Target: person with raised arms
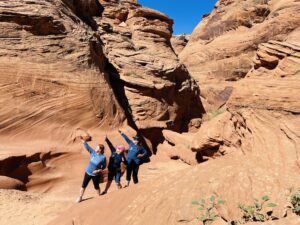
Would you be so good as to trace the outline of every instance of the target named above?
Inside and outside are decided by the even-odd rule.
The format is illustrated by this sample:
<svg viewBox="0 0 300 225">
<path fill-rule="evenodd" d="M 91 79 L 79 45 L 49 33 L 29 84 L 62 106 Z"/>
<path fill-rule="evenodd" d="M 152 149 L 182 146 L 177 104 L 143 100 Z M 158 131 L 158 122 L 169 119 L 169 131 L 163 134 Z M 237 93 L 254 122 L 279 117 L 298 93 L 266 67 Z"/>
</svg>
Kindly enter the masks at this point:
<svg viewBox="0 0 300 225">
<path fill-rule="evenodd" d="M 109 160 L 108 169 L 108 180 L 105 190 L 100 194 L 102 195 L 106 194 L 114 178 L 117 185 L 117 188 L 121 190 L 122 186 L 120 182 L 121 176 L 121 164 L 122 162 L 126 164 L 126 159 L 124 155 L 125 147 L 121 145 L 116 146 L 116 149 L 106 135 L 106 139 L 105 140 L 111 151 L 111 155 Z"/>
<path fill-rule="evenodd" d="M 119 130 L 119 132 L 128 144 L 129 145 L 127 158 L 126 177 L 127 184 L 123 187 L 128 187 L 130 183 L 131 177 L 132 176 L 134 184 L 138 184 L 138 173 L 141 160 L 141 159 L 146 157 L 147 156 L 147 152 L 145 148 L 144 148 L 140 139 L 139 136 L 134 136 L 132 140 L 127 137 L 123 132 Z"/>
<path fill-rule="evenodd" d="M 104 145 L 101 144 L 97 145 L 96 149 L 95 150 L 89 146 L 87 142 L 84 140 L 82 136 L 80 136 L 80 138 L 82 142 L 85 149 L 89 152 L 90 156 L 90 160 L 88 165 L 86 168 L 84 177 L 81 189 L 80 190 L 80 195 L 76 200 L 77 203 L 81 202 L 86 188 L 91 180 L 93 181 L 93 184 L 96 191 L 99 196 L 100 194 L 100 188 L 99 184 L 100 180 L 100 172 L 106 168 L 106 159 L 104 153 Z"/>
</svg>

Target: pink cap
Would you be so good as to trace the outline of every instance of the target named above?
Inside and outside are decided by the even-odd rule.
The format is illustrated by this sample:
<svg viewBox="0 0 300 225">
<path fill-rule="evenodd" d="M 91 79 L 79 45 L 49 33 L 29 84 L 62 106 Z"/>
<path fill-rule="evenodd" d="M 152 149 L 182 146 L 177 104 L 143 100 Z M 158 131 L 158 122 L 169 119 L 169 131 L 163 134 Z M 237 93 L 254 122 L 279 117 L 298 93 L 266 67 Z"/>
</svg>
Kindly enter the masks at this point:
<svg viewBox="0 0 300 225">
<path fill-rule="evenodd" d="M 125 151 L 125 147 L 123 145 L 119 145 L 115 148 L 118 148 L 116 149 L 122 152 Z"/>
</svg>

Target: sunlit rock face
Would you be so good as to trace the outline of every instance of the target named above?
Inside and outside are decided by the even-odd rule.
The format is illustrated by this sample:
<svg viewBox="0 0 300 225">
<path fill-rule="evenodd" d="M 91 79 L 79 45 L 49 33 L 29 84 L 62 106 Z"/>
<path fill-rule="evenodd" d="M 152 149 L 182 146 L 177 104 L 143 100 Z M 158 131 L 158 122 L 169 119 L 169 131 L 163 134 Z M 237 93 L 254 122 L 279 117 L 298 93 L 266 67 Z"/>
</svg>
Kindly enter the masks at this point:
<svg viewBox="0 0 300 225">
<path fill-rule="evenodd" d="M 175 35 L 171 38 L 171 42 L 174 52 L 178 55 L 180 54 L 187 44 L 189 40 L 190 36 L 191 35 L 184 34 L 180 34 L 182 35 Z"/>
<path fill-rule="evenodd" d="M 16 137 L 30 137 L 34 139 L 53 139 L 68 142 L 68 137 L 76 128 L 81 127 L 88 129 L 96 129 L 102 124 L 121 124 L 125 117 L 123 110 L 116 100 L 109 82 L 108 74 L 104 67 L 105 58 L 101 46 L 88 27 L 75 13 L 82 8 L 81 16 L 94 16 L 100 12 L 90 11 L 82 6 L 71 7 L 71 2 L 53 1 L 18 1 L 10 0 L 0 2 L 0 62 L 1 103 L 4 107 L 0 114 L 0 132 L 2 137 L 6 136 L 12 138 L 16 141 Z"/>
<path fill-rule="evenodd" d="M 201 21 L 195 29 L 191 36 L 187 46 L 179 55 L 181 60 L 187 67 L 189 71 L 201 86 L 201 94 L 203 102 L 207 111 L 214 111 L 225 103 L 231 95 L 235 81 L 242 79 L 248 73 L 252 66 L 252 60 L 259 45 L 270 40 L 279 41 L 285 41 L 286 37 L 299 27 L 300 23 L 299 13 L 300 9 L 299 2 L 291 0 L 284 1 L 278 0 L 248 0 L 244 1 L 232 0 L 221 0 L 216 3 L 214 10 Z"/>
<path fill-rule="evenodd" d="M 140 129 L 165 128 L 173 129 L 178 131 L 187 129 L 190 118 L 201 117 L 202 108 L 199 99 L 199 88 L 194 80 L 183 65 L 179 61 L 171 46 L 170 40 L 172 36 L 172 30 L 173 20 L 161 13 L 151 9 L 143 8 L 133 2 L 123 1 L 119 3 L 118 1 L 100 1 L 104 9 L 101 17 L 95 19 L 98 26 L 97 34 L 99 39 L 103 44 L 104 53 L 108 60 L 111 71 L 111 80 L 115 83 L 114 90 L 121 98 L 121 103 L 128 115 L 132 118 L 132 122 Z"/>
<path fill-rule="evenodd" d="M 194 136 L 194 140 L 190 141 L 190 135 L 168 132 L 164 132 L 167 141 L 177 147 L 175 150 L 185 152 L 188 147 L 180 144 L 191 145 L 191 150 L 200 153 L 211 153 L 209 160 L 197 166 L 178 171 L 151 182 L 140 184 L 127 191 L 125 196 L 122 192 L 114 192 L 107 198 L 103 199 L 101 206 L 96 198 L 87 204 L 76 205 L 49 224 L 67 224 L 75 220 L 92 225 L 97 224 L 96 219 L 98 214 L 92 212 L 95 207 L 100 207 L 101 212 L 108 218 L 105 223 L 113 225 L 121 221 L 125 224 L 180 224 L 183 220 L 190 224 L 199 224 L 197 217 L 199 213 L 198 207 L 191 203 L 196 199 L 202 198 L 207 199 L 214 195 L 227 202 L 223 205 L 217 207 L 216 211 L 223 219 L 219 222 L 224 224 L 228 221 L 238 221 L 244 216 L 238 206 L 242 203 L 250 204 L 266 195 L 277 205 L 272 214 L 279 220 L 265 222 L 265 224 L 299 224 L 299 217 L 289 213 L 286 218 L 289 191 L 290 187 L 298 187 L 300 181 L 299 172 L 300 164 L 299 160 L 300 128 L 300 104 L 298 96 L 300 75 L 299 70 L 300 60 L 299 29 L 286 36 L 285 41 L 269 41 L 258 46 L 251 68 L 244 79 L 237 81 L 228 103 L 228 110 L 205 122 Z M 183 161 L 191 163 L 189 153 L 184 156 L 170 148 L 170 150 Z M 164 144 L 160 149 L 168 151 L 170 147 Z M 222 155 L 213 154 L 217 150 L 221 151 Z M 112 210 L 106 206 L 113 203 Z M 115 217 L 110 216 L 118 211 Z M 245 223 L 250 225 L 255 223 Z"/>
<path fill-rule="evenodd" d="M 144 9 L 134 1 L 97 1 L 93 0 L 85 1 L 60 0 L 50 1 L 12 1 L 0 2 L 1 43 L 0 41 L 1 103 L 6 106 L 0 114 L 0 133 L 6 136 L 14 135 L 26 137 L 30 134 L 37 138 L 53 139 L 66 141 L 72 132 L 79 127 L 94 129 L 119 126 L 127 119 L 132 127 L 136 129 L 168 128 L 176 130 L 187 130 L 190 118 L 201 117 L 201 104 L 199 100 L 199 88 L 172 50 L 170 42 L 173 21 L 163 14 L 154 10 Z M 55 131 L 49 137 L 49 130 Z"/>
</svg>

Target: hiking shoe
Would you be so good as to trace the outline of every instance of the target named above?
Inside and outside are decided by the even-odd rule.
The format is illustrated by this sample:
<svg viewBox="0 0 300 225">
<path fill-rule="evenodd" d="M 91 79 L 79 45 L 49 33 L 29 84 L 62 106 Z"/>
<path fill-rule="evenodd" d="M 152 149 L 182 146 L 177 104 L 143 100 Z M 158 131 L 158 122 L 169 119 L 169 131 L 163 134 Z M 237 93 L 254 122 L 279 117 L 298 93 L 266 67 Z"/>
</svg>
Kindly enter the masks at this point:
<svg viewBox="0 0 300 225">
<path fill-rule="evenodd" d="M 76 203 L 80 203 L 82 201 L 82 197 L 78 197 L 76 200 Z"/>
</svg>

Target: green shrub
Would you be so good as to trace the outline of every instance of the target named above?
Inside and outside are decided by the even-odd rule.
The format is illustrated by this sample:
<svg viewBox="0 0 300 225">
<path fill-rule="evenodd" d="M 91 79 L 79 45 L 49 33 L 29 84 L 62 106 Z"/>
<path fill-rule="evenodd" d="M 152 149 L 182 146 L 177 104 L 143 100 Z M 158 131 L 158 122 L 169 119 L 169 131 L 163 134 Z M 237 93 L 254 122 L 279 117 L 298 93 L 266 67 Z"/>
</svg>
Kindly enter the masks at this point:
<svg viewBox="0 0 300 225">
<path fill-rule="evenodd" d="M 226 202 L 220 199 L 218 200 L 216 200 L 215 196 L 211 196 L 209 199 L 205 200 L 206 199 L 201 199 L 198 201 L 193 201 L 192 203 L 193 205 L 197 205 L 199 206 L 198 210 L 200 211 L 200 216 L 196 218 L 201 221 L 205 225 L 209 224 L 216 220 L 219 216 L 217 213 L 216 208 L 214 208 L 218 205 L 223 204 Z"/>
<path fill-rule="evenodd" d="M 292 210 L 296 215 L 300 216 L 300 187 L 296 192 L 292 193 L 290 198 L 290 202 L 292 206 Z"/>
<path fill-rule="evenodd" d="M 265 222 L 265 221 L 277 219 L 276 217 L 272 216 L 273 212 L 273 208 L 277 205 L 268 201 L 270 200 L 268 196 L 264 196 L 259 200 L 255 199 L 253 204 L 249 205 L 241 204 L 239 204 L 239 209 L 242 211 L 243 215 L 241 219 L 241 220 L 237 222 L 243 224 L 245 223 L 250 222 Z"/>
</svg>

